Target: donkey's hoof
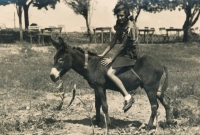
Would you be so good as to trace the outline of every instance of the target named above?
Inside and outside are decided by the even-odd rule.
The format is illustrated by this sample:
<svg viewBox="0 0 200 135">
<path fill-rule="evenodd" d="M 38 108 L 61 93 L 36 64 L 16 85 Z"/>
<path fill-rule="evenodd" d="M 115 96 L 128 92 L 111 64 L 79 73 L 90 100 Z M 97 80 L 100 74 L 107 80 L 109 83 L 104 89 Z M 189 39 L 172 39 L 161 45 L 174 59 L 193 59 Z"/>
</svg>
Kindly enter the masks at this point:
<svg viewBox="0 0 200 135">
<path fill-rule="evenodd" d="M 149 132 L 150 131 L 157 129 L 156 128 L 156 126 L 152 125 L 153 126 L 147 125 L 145 123 L 145 125 L 144 129 Z"/>
<path fill-rule="evenodd" d="M 94 116 L 92 120 L 94 126 L 97 127 L 101 127 L 102 126 L 101 122 L 102 124 L 101 119 L 96 119 Z"/>
<path fill-rule="evenodd" d="M 101 121 L 93 120 L 93 123 L 95 127 L 100 127 L 101 125 Z"/>
<path fill-rule="evenodd" d="M 177 125 L 177 121 L 171 120 L 172 121 L 162 122 L 164 121 L 160 122 L 159 123 L 159 127 L 164 128 L 162 129 L 168 128 L 172 126 L 176 126 Z"/>
<path fill-rule="evenodd" d="M 166 123 L 170 126 L 176 126 L 177 125 L 177 121 L 173 120 L 169 121 Z"/>
</svg>

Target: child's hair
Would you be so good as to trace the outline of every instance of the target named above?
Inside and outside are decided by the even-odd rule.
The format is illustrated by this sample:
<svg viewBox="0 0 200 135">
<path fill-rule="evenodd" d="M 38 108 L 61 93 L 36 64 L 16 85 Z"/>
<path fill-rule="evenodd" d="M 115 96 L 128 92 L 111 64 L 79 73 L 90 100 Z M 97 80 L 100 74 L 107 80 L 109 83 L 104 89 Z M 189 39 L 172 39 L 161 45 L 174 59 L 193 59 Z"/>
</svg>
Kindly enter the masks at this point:
<svg viewBox="0 0 200 135">
<path fill-rule="evenodd" d="M 113 10 L 115 16 L 118 12 L 123 11 L 124 11 L 126 17 L 130 16 L 130 13 L 128 5 L 124 2 L 118 2 Z"/>
</svg>

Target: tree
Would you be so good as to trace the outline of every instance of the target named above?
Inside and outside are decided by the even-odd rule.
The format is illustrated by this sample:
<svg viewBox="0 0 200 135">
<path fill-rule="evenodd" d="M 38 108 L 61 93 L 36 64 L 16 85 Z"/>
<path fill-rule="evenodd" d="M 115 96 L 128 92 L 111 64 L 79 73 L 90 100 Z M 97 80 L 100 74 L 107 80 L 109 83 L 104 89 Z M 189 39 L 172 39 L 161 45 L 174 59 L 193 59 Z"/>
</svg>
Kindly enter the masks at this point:
<svg viewBox="0 0 200 135">
<path fill-rule="evenodd" d="M 46 8 L 44 9 L 48 10 L 47 6 L 49 6 L 54 9 L 55 9 L 55 5 L 58 4 L 56 3 L 61 1 L 59 0 L 0 0 L 0 5 L 7 6 L 5 5 L 11 4 L 15 4 L 16 6 L 17 14 L 19 18 L 20 36 L 20 41 L 23 41 L 23 37 L 22 22 L 22 13 L 24 9 L 24 16 L 25 24 L 25 28 L 27 31 L 29 24 L 29 20 L 28 11 L 31 4 L 33 4 L 33 6 L 38 8 L 39 9 Z"/>
<path fill-rule="evenodd" d="M 139 12 L 141 9 L 148 12 L 154 12 L 152 13 L 159 12 L 160 12 L 164 10 L 168 10 L 172 11 L 177 9 L 177 7 L 180 12 L 180 10 L 184 10 L 186 17 L 185 21 L 182 27 L 182 28 L 184 32 L 183 41 L 186 42 L 190 41 L 191 33 L 191 27 L 196 23 L 199 18 L 200 14 L 200 0 L 117 0 L 120 1 L 127 2 L 130 6 L 131 8 L 137 12 Z"/>
<path fill-rule="evenodd" d="M 179 8 L 179 10 L 183 9 L 186 15 L 186 19 L 183 25 L 184 34 L 183 41 L 185 42 L 190 41 L 191 35 L 191 28 L 197 21 L 199 17 L 200 13 L 200 0 L 187 0 L 187 3 L 186 1 L 186 0 L 184 1 L 178 5 L 182 8 Z"/>
<path fill-rule="evenodd" d="M 0 5 L 4 5 L 3 6 L 10 4 L 8 0 L 0 0 Z"/>
<path fill-rule="evenodd" d="M 19 6 L 23 7 L 24 13 L 25 28 L 27 31 L 29 24 L 29 17 L 28 13 L 30 5 L 34 5 L 33 6 L 38 8 L 39 9 L 45 8 L 47 11 L 48 9 L 47 7 L 49 6 L 54 9 L 55 9 L 55 5 L 58 4 L 56 3 L 61 1 L 59 0 L 8 0 L 9 2 L 14 3 L 18 6 Z"/>
<path fill-rule="evenodd" d="M 21 16 L 22 18 L 22 13 L 23 11 L 22 6 L 16 5 L 17 13 L 19 20 L 19 25 L 20 29 L 19 27 L 20 31 L 20 41 L 23 41 L 23 37 L 22 28 L 22 20 Z M 4 5 L 5 6 L 9 4 L 14 4 L 12 2 L 14 1 L 6 0 L 1 0 L 0 3 L 0 5 Z"/>
<path fill-rule="evenodd" d="M 75 14 L 79 15 L 79 14 L 83 16 L 86 21 L 86 24 L 88 35 L 90 39 L 91 42 L 92 38 L 91 31 L 90 29 L 91 19 L 94 8 L 94 3 L 91 3 L 94 1 L 90 0 L 64 0 L 67 5 L 75 12 Z"/>
<path fill-rule="evenodd" d="M 23 10 L 22 6 L 18 5 L 16 5 L 17 13 L 17 14 L 19 18 L 19 23 L 20 37 L 20 41 L 23 41 L 23 35 L 22 22 L 22 14 Z"/>
</svg>

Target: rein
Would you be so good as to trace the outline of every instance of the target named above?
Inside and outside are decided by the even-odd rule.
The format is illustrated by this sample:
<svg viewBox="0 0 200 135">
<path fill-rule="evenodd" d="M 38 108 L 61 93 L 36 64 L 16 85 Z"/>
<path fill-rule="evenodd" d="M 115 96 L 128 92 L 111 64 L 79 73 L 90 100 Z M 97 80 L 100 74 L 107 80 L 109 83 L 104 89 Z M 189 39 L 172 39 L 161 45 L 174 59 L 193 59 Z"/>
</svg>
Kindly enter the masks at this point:
<svg viewBox="0 0 200 135">
<path fill-rule="evenodd" d="M 137 76 L 140 81 L 142 81 L 138 74 L 131 68 L 131 71 Z"/>
</svg>

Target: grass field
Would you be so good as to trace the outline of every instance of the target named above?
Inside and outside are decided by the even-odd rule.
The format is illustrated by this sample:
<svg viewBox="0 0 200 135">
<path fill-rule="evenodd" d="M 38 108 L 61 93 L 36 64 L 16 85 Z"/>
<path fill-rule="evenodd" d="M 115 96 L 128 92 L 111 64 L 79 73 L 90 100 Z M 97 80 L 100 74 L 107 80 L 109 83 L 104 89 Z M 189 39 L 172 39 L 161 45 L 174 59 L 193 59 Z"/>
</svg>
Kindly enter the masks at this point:
<svg viewBox="0 0 200 135">
<path fill-rule="evenodd" d="M 67 97 L 64 103 L 63 109 L 59 112 L 56 108 L 62 99 L 53 95 L 53 91 L 56 89 L 57 85 L 50 80 L 49 74 L 53 64 L 53 57 L 55 53 L 55 49 L 51 46 L 38 47 L 25 43 L 16 43 L 9 47 L 0 47 L 0 103 L 0 134 L 85 134 L 92 134 L 92 129 L 90 121 L 87 116 L 89 111 L 90 115 L 95 115 L 94 102 L 94 94 L 93 90 L 89 88 L 83 77 L 71 70 L 63 77 L 64 83 L 64 88 L 67 93 Z M 169 85 L 167 93 L 171 99 L 172 106 L 178 110 L 174 114 L 178 123 L 176 127 L 168 127 L 164 124 L 165 118 L 163 107 L 160 104 L 157 129 L 157 134 L 194 134 L 198 135 L 200 132 L 200 75 L 200 44 L 198 43 L 185 44 L 181 43 L 175 43 L 173 44 L 153 44 L 151 45 L 141 44 L 140 47 L 141 56 L 147 54 L 159 59 L 162 63 L 166 65 L 169 71 Z M 142 129 L 138 131 L 138 127 L 143 123 L 147 123 L 150 113 L 150 106 L 145 93 L 139 88 L 134 96 L 136 101 L 131 110 L 124 114 L 122 110 L 123 102 L 123 97 L 117 92 L 108 91 L 108 100 L 110 116 L 113 124 L 109 131 L 109 134 L 143 134 L 147 133 Z M 106 45 L 96 44 L 86 45 L 88 44 L 80 45 L 76 45 L 83 48 L 89 47 L 90 50 L 99 54 L 106 48 Z M 71 96 L 71 91 L 75 83 L 77 86 L 77 95 L 86 105 L 85 107 L 77 97 L 70 108 L 66 108 Z M 103 134 L 104 130 L 100 128 L 94 128 L 95 134 Z M 109 55 L 115 52 L 115 48 Z"/>
</svg>

